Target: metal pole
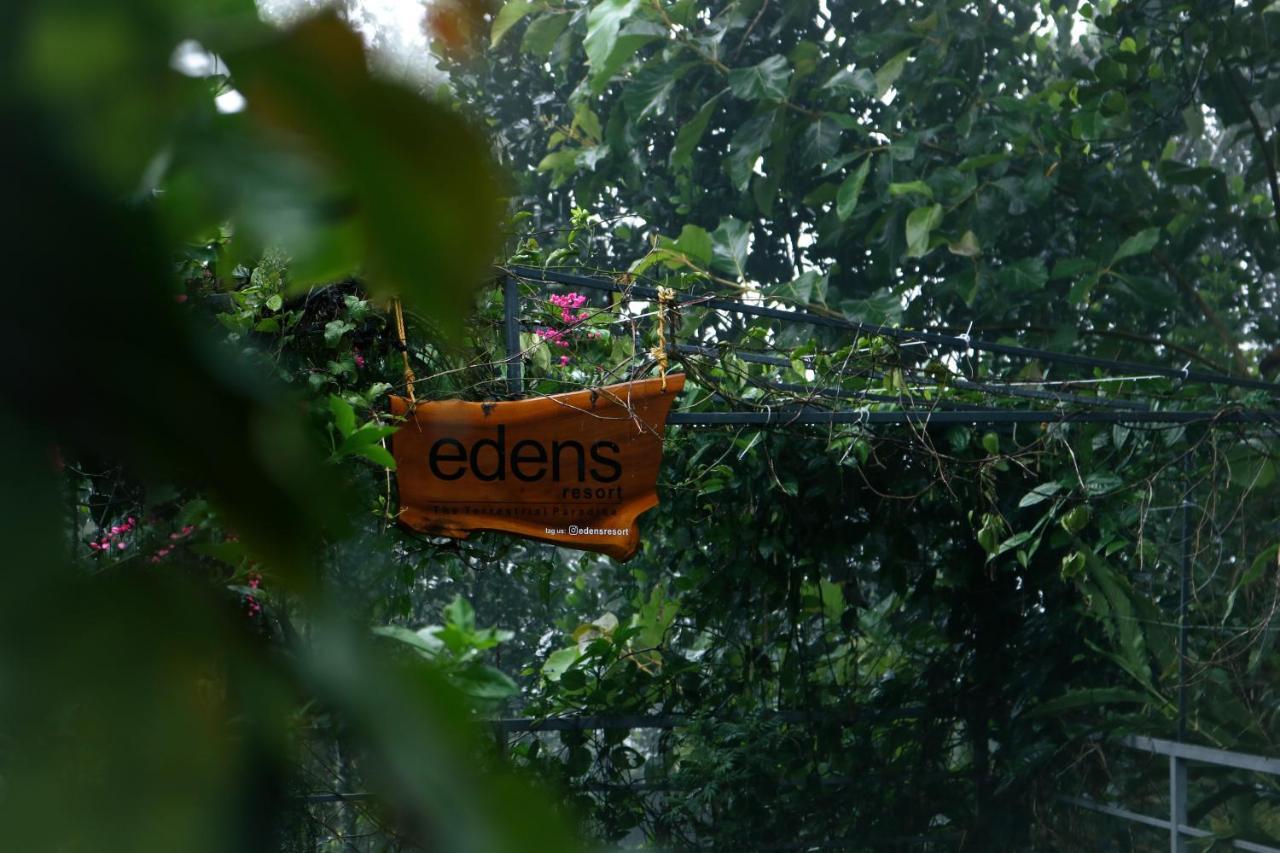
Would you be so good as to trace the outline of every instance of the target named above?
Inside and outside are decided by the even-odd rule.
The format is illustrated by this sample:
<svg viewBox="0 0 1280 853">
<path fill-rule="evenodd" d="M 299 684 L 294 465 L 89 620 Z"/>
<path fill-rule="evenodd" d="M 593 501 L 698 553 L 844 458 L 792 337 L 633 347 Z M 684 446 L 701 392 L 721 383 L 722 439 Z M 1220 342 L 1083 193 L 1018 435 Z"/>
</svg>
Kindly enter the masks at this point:
<svg viewBox="0 0 1280 853">
<path fill-rule="evenodd" d="M 504 280 L 503 300 L 504 304 L 505 342 L 507 356 L 506 361 L 506 375 L 509 395 L 514 398 L 523 397 L 523 384 L 519 329 L 519 293 L 517 279 L 508 275 Z"/>
<path fill-rule="evenodd" d="M 1187 790 L 1187 776 L 1185 760 L 1174 756 L 1169 757 L 1170 811 L 1170 853 L 1186 853 L 1187 849 L 1186 841 L 1187 837 L 1181 832 L 1181 827 L 1187 824 L 1186 798 Z"/>
<path fill-rule="evenodd" d="M 685 303 L 752 316 L 838 328 L 904 341 L 923 341 L 955 350 L 966 351 L 972 349 L 1022 358 L 1037 359 L 1106 370 L 1156 374 L 1181 381 L 1249 388 L 1280 394 L 1280 384 L 1259 379 L 1105 359 L 926 331 L 912 331 L 853 321 L 841 317 L 824 315 L 802 310 L 787 310 L 704 294 L 676 293 L 676 302 Z M 509 268 L 515 275 L 531 281 L 550 282 L 628 294 L 637 299 L 656 299 L 658 295 L 656 288 L 633 284 L 619 284 L 613 281 L 581 275 L 516 265 Z"/>
<path fill-rule="evenodd" d="M 1192 451 L 1189 447 L 1183 458 L 1184 483 L 1181 510 L 1181 535 L 1182 547 L 1180 575 L 1179 624 L 1178 715 L 1177 739 L 1185 742 L 1187 725 L 1187 675 L 1186 671 L 1188 655 L 1188 610 L 1190 593 L 1191 545 L 1191 520 L 1190 515 L 1192 506 L 1190 498 L 1192 467 Z"/>
<path fill-rule="evenodd" d="M 1188 615 L 1192 551 L 1191 546 L 1191 487 L 1193 446 L 1189 446 L 1183 457 L 1183 493 L 1181 507 L 1181 547 L 1178 648 L 1179 652 L 1178 679 L 1178 707 L 1177 740 L 1184 743 L 1187 733 L 1188 700 L 1187 689 L 1188 631 Z M 1170 853 L 1183 853 L 1187 850 L 1186 837 L 1180 830 L 1187 823 L 1187 769 L 1185 760 L 1175 754 L 1169 756 L 1170 812 Z"/>
<path fill-rule="evenodd" d="M 786 426 L 839 424 L 889 425 L 921 424 L 1072 423 L 1145 424 L 1150 423 L 1173 424 L 1280 423 L 1280 411 L 1218 413 L 1187 411 L 1095 411 L 986 409 L 941 411 L 929 409 L 918 409 L 906 411 L 830 410 L 799 406 L 790 408 L 761 411 L 682 411 L 670 413 L 666 422 L 671 425 L 741 425 Z"/>
</svg>

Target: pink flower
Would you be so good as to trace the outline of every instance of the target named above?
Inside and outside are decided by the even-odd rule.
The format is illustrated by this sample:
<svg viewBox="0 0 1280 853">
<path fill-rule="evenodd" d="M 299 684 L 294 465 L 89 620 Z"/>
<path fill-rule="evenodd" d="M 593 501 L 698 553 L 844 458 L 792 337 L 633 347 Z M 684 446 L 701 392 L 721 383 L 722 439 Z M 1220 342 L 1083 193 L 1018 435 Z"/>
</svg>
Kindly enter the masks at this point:
<svg viewBox="0 0 1280 853">
<path fill-rule="evenodd" d="M 557 330 L 541 328 L 535 331 L 536 335 L 553 345 L 561 347 L 567 347 L 568 343 L 565 338 L 563 333 Z"/>
<path fill-rule="evenodd" d="M 117 550 L 125 550 L 127 547 L 127 543 L 122 541 L 117 544 Z"/>
<path fill-rule="evenodd" d="M 563 366 L 567 366 L 570 361 L 569 355 L 562 355 L 560 358 L 560 364 Z"/>
</svg>

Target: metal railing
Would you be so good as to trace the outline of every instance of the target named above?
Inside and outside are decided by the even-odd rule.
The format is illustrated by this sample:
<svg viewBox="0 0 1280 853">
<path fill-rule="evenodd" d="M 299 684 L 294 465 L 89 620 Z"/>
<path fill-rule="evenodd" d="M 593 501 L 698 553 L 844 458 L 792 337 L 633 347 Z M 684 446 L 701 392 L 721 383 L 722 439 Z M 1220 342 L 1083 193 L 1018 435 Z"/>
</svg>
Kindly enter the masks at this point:
<svg viewBox="0 0 1280 853">
<path fill-rule="evenodd" d="M 1169 761 L 1169 819 L 1164 819 L 1135 812 L 1114 804 L 1101 803 L 1082 797 L 1060 797 L 1063 802 L 1100 813 L 1169 832 L 1171 853 L 1186 853 L 1188 838 L 1215 838 L 1215 833 L 1189 825 L 1187 805 L 1188 785 L 1187 777 L 1188 761 L 1276 776 L 1280 776 L 1280 758 L 1230 751 L 1163 739 L 1134 735 L 1129 735 L 1117 742 L 1121 745 L 1149 753 L 1167 756 Z M 1235 849 L 1264 853 L 1280 853 L 1280 848 L 1233 838 L 1230 842 Z"/>
</svg>

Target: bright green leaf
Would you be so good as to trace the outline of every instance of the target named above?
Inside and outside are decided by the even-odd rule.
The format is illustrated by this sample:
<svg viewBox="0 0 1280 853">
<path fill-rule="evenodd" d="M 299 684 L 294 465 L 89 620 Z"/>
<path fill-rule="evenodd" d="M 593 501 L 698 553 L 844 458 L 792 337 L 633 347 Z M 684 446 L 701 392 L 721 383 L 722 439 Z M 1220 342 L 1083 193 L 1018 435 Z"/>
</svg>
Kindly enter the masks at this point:
<svg viewBox="0 0 1280 853">
<path fill-rule="evenodd" d="M 908 215 L 905 225 L 905 231 L 908 257 L 921 257 L 928 253 L 931 232 L 941 223 L 943 216 L 943 208 L 939 203 L 929 206 L 915 209 Z"/>
<path fill-rule="evenodd" d="M 932 201 L 934 197 L 933 192 L 930 186 L 922 180 L 914 180 L 909 182 L 893 183 L 889 184 L 889 194 L 893 197 L 897 197 L 915 194 L 922 195 Z"/>
<path fill-rule="evenodd" d="M 587 31 L 583 44 L 588 63 L 592 70 L 593 81 L 601 79 L 604 75 L 616 46 L 621 27 L 639 7 L 639 0 L 603 0 L 591 9 L 587 16 Z"/>
<path fill-rule="evenodd" d="M 874 78 L 876 86 L 876 96 L 882 98 L 894 84 L 901 75 L 913 53 L 913 49 L 905 49 L 893 57 L 875 73 Z"/>
<path fill-rule="evenodd" d="M 842 182 L 837 194 L 837 216 L 842 221 L 848 220 L 856 208 L 857 203 L 868 174 L 873 155 L 868 155 L 859 167 Z"/>
<path fill-rule="evenodd" d="M 535 8 L 535 4 L 526 0 L 507 0 L 495 17 L 491 30 L 491 47 L 496 47 L 500 42 L 507 31 Z"/>
<path fill-rule="evenodd" d="M 1143 230 L 1125 240 L 1114 254 L 1111 261 L 1112 265 L 1123 259 L 1148 253 L 1154 248 L 1159 239 L 1160 230 L 1157 226 Z"/>
<path fill-rule="evenodd" d="M 745 278 L 745 270 L 750 234 L 750 224 L 731 217 L 723 217 L 712 235 L 714 264 L 717 268 L 741 278 Z"/>
<path fill-rule="evenodd" d="M 334 418 L 335 425 L 341 436 L 345 438 L 351 435 L 355 430 L 356 417 L 353 407 L 340 397 L 332 394 L 329 398 L 329 408 Z"/>
<path fill-rule="evenodd" d="M 569 669 L 581 656 L 577 644 L 552 652 L 544 663 L 541 669 L 542 674 L 545 679 L 552 682 L 558 681 L 565 671 Z"/>
<path fill-rule="evenodd" d="M 393 471 L 396 470 L 396 464 L 393 456 L 384 447 L 379 444 L 367 444 L 354 449 L 354 453 L 365 457 L 379 465 Z"/>
<path fill-rule="evenodd" d="M 532 20 L 526 29 L 521 44 L 521 50 L 539 57 L 544 57 L 550 53 L 555 42 L 566 29 L 572 17 L 572 12 L 555 12 L 542 15 Z"/>
<path fill-rule="evenodd" d="M 728 76 L 729 87 L 735 96 L 747 100 L 759 100 L 764 99 L 785 100 L 787 95 L 787 85 L 792 72 L 786 58 L 780 55 L 773 55 L 754 66 L 729 71 Z"/>
<path fill-rule="evenodd" d="M 981 253 L 981 248 L 977 238 L 973 231 L 969 230 L 962 235 L 960 240 L 952 242 L 948 244 L 948 250 L 953 254 L 965 257 L 978 257 Z"/>
<path fill-rule="evenodd" d="M 724 160 L 725 171 L 735 189 L 741 192 L 746 190 L 751 179 L 757 160 L 769 143 L 776 113 L 771 110 L 747 120 L 738 130 L 730 142 L 729 151 Z"/>
<path fill-rule="evenodd" d="M 693 262 L 702 267 L 710 266 L 713 256 L 713 242 L 711 234 L 701 227 L 687 223 L 682 228 L 679 238 L 674 242 L 674 248 L 689 257 Z"/>
</svg>

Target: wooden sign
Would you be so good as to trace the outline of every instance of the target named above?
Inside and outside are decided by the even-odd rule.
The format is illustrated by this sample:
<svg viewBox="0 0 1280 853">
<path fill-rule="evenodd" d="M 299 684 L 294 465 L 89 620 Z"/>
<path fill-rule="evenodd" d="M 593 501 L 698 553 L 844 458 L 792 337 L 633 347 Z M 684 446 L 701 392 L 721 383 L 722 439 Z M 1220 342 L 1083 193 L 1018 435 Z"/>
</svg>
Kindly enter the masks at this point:
<svg viewBox="0 0 1280 853">
<path fill-rule="evenodd" d="M 400 498 L 399 520 L 413 529 L 463 539 L 476 530 L 503 531 L 568 547 L 601 552 L 625 561 L 640 547 L 636 517 L 657 504 L 656 483 L 668 410 L 684 383 L 684 374 L 668 375 L 664 392 L 659 378 L 534 399 L 480 403 L 451 400 L 413 404 L 405 398 L 392 397 L 393 412 L 408 418 L 392 439 Z"/>
</svg>

